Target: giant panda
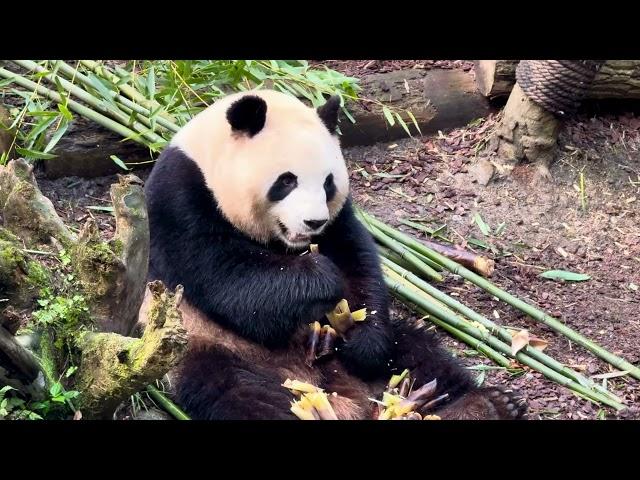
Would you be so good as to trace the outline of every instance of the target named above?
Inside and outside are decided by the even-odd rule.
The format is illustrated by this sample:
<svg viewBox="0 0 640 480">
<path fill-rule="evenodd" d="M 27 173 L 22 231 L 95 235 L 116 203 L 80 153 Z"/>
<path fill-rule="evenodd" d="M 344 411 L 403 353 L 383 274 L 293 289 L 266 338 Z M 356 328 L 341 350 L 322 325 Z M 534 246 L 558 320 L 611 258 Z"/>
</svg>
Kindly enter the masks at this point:
<svg viewBox="0 0 640 480">
<path fill-rule="evenodd" d="M 288 378 L 308 382 L 333 394 L 329 397 L 338 419 L 371 419 L 375 406 L 369 399 L 380 396 L 390 375 L 409 368 L 418 386 L 437 378 L 437 394 L 448 393 L 450 401 L 434 413 L 444 419 L 519 419 L 524 415 L 523 401 L 513 392 L 492 387 L 479 388 L 467 371 L 422 327 L 405 319 L 390 319 L 389 300 L 373 239 L 354 216 L 347 171 L 336 130 L 341 101 L 334 96 L 316 110 L 290 96 L 272 90 L 257 90 L 225 96 L 191 119 L 175 136 L 155 164 L 145 186 L 151 237 L 149 270 L 150 280 L 160 279 L 171 288 L 184 285 L 184 299 L 181 306 L 183 322 L 190 336 L 186 357 L 170 375 L 177 401 L 193 419 L 295 419 L 290 410 L 293 395 L 281 385 Z M 305 361 L 308 323 L 322 319 L 345 297 L 353 310 L 366 307 L 370 317 L 349 330 L 330 360 L 310 367 Z M 320 252 L 303 254 L 311 244 L 317 244 Z"/>
</svg>

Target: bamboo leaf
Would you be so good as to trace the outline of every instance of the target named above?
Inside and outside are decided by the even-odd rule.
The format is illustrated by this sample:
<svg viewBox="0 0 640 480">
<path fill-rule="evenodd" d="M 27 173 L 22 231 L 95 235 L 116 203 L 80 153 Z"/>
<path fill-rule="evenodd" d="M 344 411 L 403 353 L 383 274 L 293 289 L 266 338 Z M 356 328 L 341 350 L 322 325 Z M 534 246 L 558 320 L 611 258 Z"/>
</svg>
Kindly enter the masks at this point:
<svg viewBox="0 0 640 480">
<path fill-rule="evenodd" d="M 471 244 L 487 250 L 489 250 L 490 246 L 486 243 L 478 239 L 472 237 L 467 239 L 467 242 Z"/>
<path fill-rule="evenodd" d="M 16 151 L 21 155 L 27 158 L 47 160 L 52 159 L 56 157 L 56 155 L 51 154 L 37 151 L 19 147 L 16 147 Z"/>
<path fill-rule="evenodd" d="M 529 346 L 536 349 L 540 351 L 542 351 L 548 346 L 549 342 L 541 338 L 537 337 L 533 335 L 529 335 Z"/>
<path fill-rule="evenodd" d="M 356 122 L 355 118 L 351 115 L 351 113 L 345 108 L 347 107 L 342 107 L 342 110 L 345 115 L 351 122 L 351 123 L 355 124 Z"/>
<path fill-rule="evenodd" d="M 130 170 L 130 168 L 126 166 L 126 165 L 120 158 L 115 155 L 111 155 L 110 158 L 113 162 L 121 168 L 125 170 Z"/>
<path fill-rule="evenodd" d="M 87 206 L 86 208 L 90 210 L 98 211 L 107 212 L 113 213 L 115 211 L 113 206 Z"/>
<path fill-rule="evenodd" d="M 73 116 L 66 104 L 58 104 L 58 109 L 62 114 L 66 120 L 70 120 L 69 121 L 73 119 Z"/>
<path fill-rule="evenodd" d="M 422 135 L 419 125 L 415 117 L 411 111 L 407 110 L 406 112 L 407 114 L 410 118 L 417 131 Z"/>
<path fill-rule="evenodd" d="M 69 122 L 65 120 L 61 122 L 61 123 L 57 131 L 53 135 L 47 145 L 42 152 L 46 153 L 53 149 L 58 142 L 62 137 L 68 128 Z"/>
<path fill-rule="evenodd" d="M 490 229 L 487 224 L 486 224 L 482 218 L 479 213 L 476 213 L 473 218 L 474 221 L 478 226 L 482 233 L 486 236 L 490 234 Z"/>
<path fill-rule="evenodd" d="M 540 274 L 540 277 L 548 279 L 558 280 L 573 281 L 585 281 L 591 278 L 589 275 L 577 273 L 572 272 L 563 270 L 550 270 Z"/>
<path fill-rule="evenodd" d="M 386 119 L 390 126 L 394 126 L 395 124 L 395 120 L 391 111 L 387 106 L 383 106 L 383 113 Z"/>
<path fill-rule="evenodd" d="M 395 112 L 395 116 L 398 122 L 409 136 L 412 137 L 412 135 L 407 125 L 398 112 Z"/>
<path fill-rule="evenodd" d="M 494 231 L 495 236 L 499 236 L 505 230 L 506 226 L 506 222 L 501 222 L 496 228 L 495 233 Z"/>
</svg>

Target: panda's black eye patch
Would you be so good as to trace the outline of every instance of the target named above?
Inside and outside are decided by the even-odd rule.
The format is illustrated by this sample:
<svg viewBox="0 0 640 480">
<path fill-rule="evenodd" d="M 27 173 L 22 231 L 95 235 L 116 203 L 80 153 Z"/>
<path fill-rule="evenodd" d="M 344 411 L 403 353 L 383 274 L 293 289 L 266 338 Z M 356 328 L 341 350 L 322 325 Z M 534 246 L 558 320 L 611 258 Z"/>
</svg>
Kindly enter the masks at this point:
<svg viewBox="0 0 640 480">
<path fill-rule="evenodd" d="M 280 175 L 273 184 L 269 190 L 267 196 L 269 201 L 274 202 L 282 200 L 297 187 L 297 177 L 289 171 Z"/>
<path fill-rule="evenodd" d="M 336 186 L 335 186 L 333 174 L 329 174 L 326 178 L 324 184 L 324 189 L 326 193 L 326 200 L 327 202 L 331 201 L 334 197 L 336 193 Z"/>
</svg>

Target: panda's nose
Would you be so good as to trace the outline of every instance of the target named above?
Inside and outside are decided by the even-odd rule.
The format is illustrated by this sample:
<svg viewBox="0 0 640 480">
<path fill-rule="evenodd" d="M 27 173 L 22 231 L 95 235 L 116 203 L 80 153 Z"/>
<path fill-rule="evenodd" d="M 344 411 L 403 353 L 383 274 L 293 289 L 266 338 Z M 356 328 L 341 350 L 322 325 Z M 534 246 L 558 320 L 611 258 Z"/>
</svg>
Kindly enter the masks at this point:
<svg viewBox="0 0 640 480">
<path fill-rule="evenodd" d="M 313 230 L 317 230 L 326 224 L 327 220 L 326 219 L 324 220 L 304 220 L 304 223 Z"/>
</svg>

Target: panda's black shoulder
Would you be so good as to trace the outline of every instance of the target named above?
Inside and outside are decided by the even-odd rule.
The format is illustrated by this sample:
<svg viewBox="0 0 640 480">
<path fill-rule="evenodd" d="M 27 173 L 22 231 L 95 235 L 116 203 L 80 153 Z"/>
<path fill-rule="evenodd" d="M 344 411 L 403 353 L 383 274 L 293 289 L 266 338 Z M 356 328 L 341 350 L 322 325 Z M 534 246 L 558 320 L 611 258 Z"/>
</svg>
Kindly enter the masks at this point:
<svg viewBox="0 0 640 480">
<path fill-rule="evenodd" d="M 207 255 L 215 254 L 216 250 L 205 248 L 213 244 L 214 239 L 224 237 L 228 245 L 238 240 L 240 233 L 223 216 L 220 212 L 212 192 L 207 188 L 204 176 L 195 162 L 179 148 L 170 146 L 158 158 L 145 185 L 145 193 L 148 210 L 150 237 L 150 252 L 149 275 L 155 279 L 160 279 L 173 288 L 178 284 L 185 282 L 185 272 L 197 271 L 199 267 L 197 258 Z"/>
<path fill-rule="evenodd" d="M 347 244 L 356 245 L 360 252 L 365 252 L 377 256 L 377 250 L 373 239 L 362 223 L 358 219 L 355 214 L 352 197 L 350 195 L 346 200 L 344 205 L 336 217 L 327 228 L 319 240 L 324 243 L 328 241 L 331 244 L 338 247 Z"/>
<path fill-rule="evenodd" d="M 216 209 L 216 203 L 214 197 L 207 187 L 203 174 L 194 161 L 178 147 L 170 146 L 162 152 L 154 166 L 152 172 L 145 186 L 145 194 L 151 209 L 173 205 L 177 209 L 186 208 L 181 212 L 187 215 L 191 212 L 198 213 L 206 213 Z"/>
</svg>

